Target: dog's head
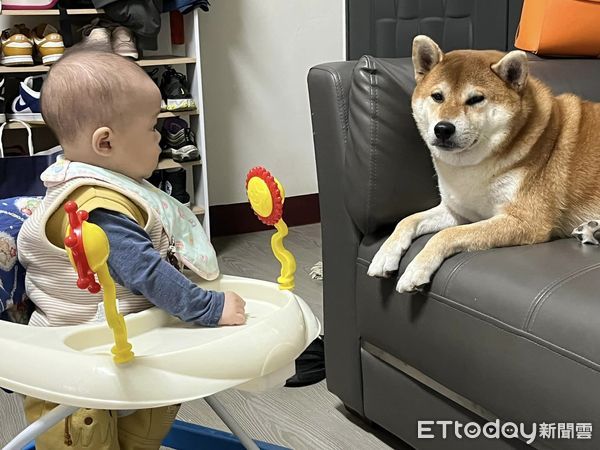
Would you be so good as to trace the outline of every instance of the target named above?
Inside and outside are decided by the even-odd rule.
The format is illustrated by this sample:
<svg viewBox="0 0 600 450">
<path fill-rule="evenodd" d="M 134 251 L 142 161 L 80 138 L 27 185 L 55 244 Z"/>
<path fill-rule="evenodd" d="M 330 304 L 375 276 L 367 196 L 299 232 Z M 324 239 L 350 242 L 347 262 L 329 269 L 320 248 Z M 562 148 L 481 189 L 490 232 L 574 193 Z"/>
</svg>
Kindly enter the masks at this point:
<svg viewBox="0 0 600 450">
<path fill-rule="evenodd" d="M 506 54 L 495 51 L 460 50 L 444 54 L 433 40 L 423 35 L 414 38 L 412 56 L 417 84 L 412 100 L 413 114 L 420 132 L 434 157 L 453 165 L 475 165 L 501 147 L 522 114 L 522 97 L 528 80 L 528 68 L 526 54 L 521 51 L 513 51 Z"/>
</svg>

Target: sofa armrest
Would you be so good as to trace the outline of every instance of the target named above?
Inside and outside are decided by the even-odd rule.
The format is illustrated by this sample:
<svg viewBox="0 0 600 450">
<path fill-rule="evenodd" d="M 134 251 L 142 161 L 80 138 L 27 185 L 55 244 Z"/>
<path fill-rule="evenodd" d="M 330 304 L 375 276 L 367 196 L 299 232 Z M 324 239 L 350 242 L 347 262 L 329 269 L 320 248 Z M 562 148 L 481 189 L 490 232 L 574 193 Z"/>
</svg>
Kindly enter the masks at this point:
<svg viewBox="0 0 600 450">
<path fill-rule="evenodd" d="M 355 295 L 356 259 L 361 236 L 352 221 L 345 207 L 342 180 L 347 147 L 348 129 L 348 95 L 354 62 L 340 62 L 320 65 L 311 69 L 308 76 L 308 82 L 318 180 L 322 230 L 324 319 L 326 331 L 325 351 L 328 388 L 342 399 L 345 404 L 359 413 L 363 413 L 361 370 L 360 357 L 360 337 L 358 333 Z"/>
<path fill-rule="evenodd" d="M 388 60 L 365 56 L 356 63 L 349 95 L 349 119 L 348 148 L 345 167 L 345 188 L 347 208 L 355 224 L 364 235 L 368 235 L 382 228 L 393 226 L 401 219 L 413 213 L 433 207 L 439 203 L 439 195 L 434 176 L 434 172 L 430 154 L 417 129 L 412 115 L 411 98 L 415 86 L 414 73 L 410 57 Z"/>
</svg>

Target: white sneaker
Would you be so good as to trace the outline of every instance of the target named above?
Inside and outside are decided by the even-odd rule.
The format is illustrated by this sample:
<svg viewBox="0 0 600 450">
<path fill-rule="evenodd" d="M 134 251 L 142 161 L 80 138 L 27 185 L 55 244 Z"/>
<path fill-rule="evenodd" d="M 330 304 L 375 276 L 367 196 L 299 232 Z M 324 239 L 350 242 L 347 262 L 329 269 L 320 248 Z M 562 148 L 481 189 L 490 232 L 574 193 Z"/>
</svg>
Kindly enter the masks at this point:
<svg viewBox="0 0 600 450">
<path fill-rule="evenodd" d="M 84 45 L 94 47 L 106 51 L 111 51 L 111 35 L 110 30 L 99 25 L 99 20 L 95 19 L 91 24 L 82 27 L 82 41 Z"/>
<path fill-rule="evenodd" d="M 138 59 L 138 52 L 136 47 L 134 38 L 131 32 L 128 28 L 121 26 L 114 28 L 112 35 L 112 48 L 113 52 L 121 56 L 136 59 Z"/>
</svg>

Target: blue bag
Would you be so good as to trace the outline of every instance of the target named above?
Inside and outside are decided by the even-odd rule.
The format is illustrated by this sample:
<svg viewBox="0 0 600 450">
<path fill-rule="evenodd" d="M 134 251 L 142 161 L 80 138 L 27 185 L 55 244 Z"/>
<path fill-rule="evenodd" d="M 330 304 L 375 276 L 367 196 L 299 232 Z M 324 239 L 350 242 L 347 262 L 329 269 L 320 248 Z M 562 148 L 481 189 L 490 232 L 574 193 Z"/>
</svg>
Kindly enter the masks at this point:
<svg viewBox="0 0 600 450">
<path fill-rule="evenodd" d="M 24 126 L 28 134 L 28 146 L 29 156 L 24 156 L 4 157 L 4 148 L 2 142 L 2 135 L 7 122 L 0 126 L 0 198 L 6 198 L 20 196 L 38 196 L 45 195 L 46 190 L 40 178 L 41 173 L 48 167 L 56 161 L 56 157 L 62 150 L 58 146 L 46 152 L 34 153 L 31 130 L 28 124 L 20 121 L 11 120 L 11 122 L 19 122 Z"/>
</svg>

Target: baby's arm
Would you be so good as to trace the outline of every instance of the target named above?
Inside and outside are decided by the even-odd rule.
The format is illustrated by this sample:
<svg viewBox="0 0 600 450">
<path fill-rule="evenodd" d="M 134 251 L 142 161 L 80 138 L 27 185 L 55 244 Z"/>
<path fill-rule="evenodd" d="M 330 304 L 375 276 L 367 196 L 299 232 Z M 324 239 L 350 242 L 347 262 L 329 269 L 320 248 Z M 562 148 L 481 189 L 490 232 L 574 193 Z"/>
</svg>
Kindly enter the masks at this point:
<svg viewBox="0 0 600 450">
<path fill-rule="evenodd" d="M 89 221 L 101 227 L 107 235 L 110 245 L 110 255 L 108 261 L 109 270 L 115 281 L 135 293 L 144 295 L 151 303 L 184 321 L 206 326 L 243 324 L 245 321 L 244 302 L 236 293 L 207 291 L 198 287 L 166 261 L 161 258 L 159 252 L 153 247 L 149 236 L 139 225 L 123 214 L 103 209 L 95 209 L 90 213 Z"/>
</svg>

